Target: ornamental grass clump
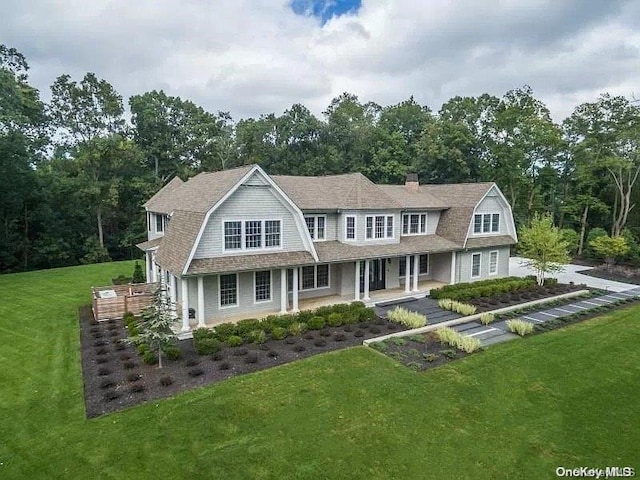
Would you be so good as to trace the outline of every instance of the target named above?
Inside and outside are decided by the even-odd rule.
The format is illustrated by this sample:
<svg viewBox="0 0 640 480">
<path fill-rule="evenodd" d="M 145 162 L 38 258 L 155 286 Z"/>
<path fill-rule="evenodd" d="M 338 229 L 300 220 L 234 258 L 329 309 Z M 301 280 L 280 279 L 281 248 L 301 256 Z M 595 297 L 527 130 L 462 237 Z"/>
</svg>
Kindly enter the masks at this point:
<svg viewBox="0 0 640 480">
<path fill-rule="evenodd" d="M 454 329 L 447 327 L 443 327 L 436 330 L 436 333 L 442 343 L 456 348 L 467 353 L 472 353 L 480 349 L 481 345 L 480 341 L 478 339 L 464 335 Z"/>
<path fill-rule="evenodd" d="M 387 318 L 393 322 L 401 324 L 411 329 L 415 328 L 419 328 L 427 324 L 427 320 L 426 316 L 420 314 L 415 312 L 410 311 L 402 307 L 397 307 L 387 313 Z"/>
<path fill-rule="evenodd" d="M 515 319 L 513 320 L 507 320 L 506 324 L 509 330 L 510 331 L 519 335 L 524 336 L 533 332 L 534 328 L 533 324 L 519 319 Z"/>
<path fill-rule="evenodd" d="M 467 304 L 454 300 L 447 298 L 441 299 L 438 302 L 439 307 L 445 310 L 452 311 L 460 314 L 466 316 L 472 315 L 476 313 L 476 307 L 472 305 Z"/>
<path fill-rule="evenodd" d="M 491 323 L 495 320 L 495 315 L 491 313 L 487 312 L 481 314 L 480 319 L 480 320 L 483 325 L 487 325 Z"/>
</svg>

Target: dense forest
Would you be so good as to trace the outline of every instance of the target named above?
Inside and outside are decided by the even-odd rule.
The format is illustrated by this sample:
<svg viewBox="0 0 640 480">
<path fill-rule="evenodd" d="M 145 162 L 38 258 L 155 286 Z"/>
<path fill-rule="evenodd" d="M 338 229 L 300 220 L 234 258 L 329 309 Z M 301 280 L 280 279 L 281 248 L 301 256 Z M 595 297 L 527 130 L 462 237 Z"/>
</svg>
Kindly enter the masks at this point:
<svg viewBox="0 0 640 480">
<path fill-rule="evenodd" d="M 184 179 L 203 171 L 213 171 L 256 162 L 272 174 L 322 175 L 359 171 L 378 183 L 402 183 L 408 172 L 417 173 L 422 183 L 496 181 L 512 204 L 517 224 L 523 224 L 536 212 L 551 212 L 559 227 L 574 230 L 579 254 L 590 230 L 624 235 L 636 246 L 640 217 L 634 205 L 638 199 L 640 105 L 623 97 L 604 94 L 590 102 L 575 106 L 574 112 L 560 124 L 554 122 L 545 104 L 526 86 L 510 90 L 501 97 L 486 94 L 476 97 L 453 97 L 436 111 L 419 104 L 412 97 L 396 105 L 381 106 L 346 92 L 331 101 L 320 119 L 302 104 L 294 104 L 279 117 L 273 113 L 236 121 L 226 112 L 209 112 L 190 101 L 154 90 L 130 97 L 127 105 L 109 82 L 88 72 L 81 80 L 61 74 L 51 86 L 51 101 L 47 105 L 29 82 L 27 60 L 17 50 L 0 44 L 0 273 L 138 257 L 135 244 L 147 238 L 142 203 L 176 174 Z"/>
</svg>

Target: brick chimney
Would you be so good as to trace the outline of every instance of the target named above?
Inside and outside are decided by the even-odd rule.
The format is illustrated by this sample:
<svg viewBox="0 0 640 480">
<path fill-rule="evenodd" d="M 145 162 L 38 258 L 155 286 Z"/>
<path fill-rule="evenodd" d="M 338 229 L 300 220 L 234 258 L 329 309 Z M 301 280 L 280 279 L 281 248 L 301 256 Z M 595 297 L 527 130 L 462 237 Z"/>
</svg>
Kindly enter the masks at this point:
<svg viewBox="0 0 640 480">
<path fill-rule="evenodd" d="M 406 175 L 405 188 L 410 191 L 413 192 L 417 192 L 419 189 L 419 184 L 418 175 L 414 173 L 411 173 Z"/>
</svg>

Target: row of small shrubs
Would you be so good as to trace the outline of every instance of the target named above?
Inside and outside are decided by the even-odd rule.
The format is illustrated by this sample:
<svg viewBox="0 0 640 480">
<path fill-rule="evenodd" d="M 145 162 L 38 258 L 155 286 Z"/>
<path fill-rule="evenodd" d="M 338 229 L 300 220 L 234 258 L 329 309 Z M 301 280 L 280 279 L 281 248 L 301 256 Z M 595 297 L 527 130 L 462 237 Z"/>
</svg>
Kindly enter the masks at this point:
<svg viewBox="0 0 640 480">
<path fill-rule="evenodd" d="M 403 325 L 409 328 L 419 328 L 427 324 L 427 320 L 426 316 L 418 313 L 410 311 L 402 307 L 398 306 L 388 312 L 387 316 L 390 321 Z"/>
<path fill-rule="evenodd" d="M 453 300 L 464 301 L 482 297 L 487 297 L 528 289 L 537 285 L 535 278 L 529 277 L 524 278 L 516 277 L 505 277 L 505 278 L 486 280 L 475 282 L 469 282 L 443 286 L 437 289 L 431 291 L 430 296 L 435 299 L 442 299 L 444 298 Z M 547 279 L 546 284 L 554 284 L 558 281 L 554 279 Z"/>
<path fill-rule="evenodd" d="M 368 308 L 361 302 L 356 302 L 349 304 L 341 304 L 320 307 L 316 310 L 302 311 L 295 314 L 271 315 L 261 320 L 255 319 L 245 319 L 235 323 L 226 323 L 220 324 L 211 329 L 197 329 L 193 331 L 193 339 L 196 352 L 201 355 L 207 355 L 219 351 L 223 343 L 230 347 L 239 346 L 245 343 L 263 344 L 269 338 L 276 340 L 280 340 L 290 336 L 300 335 L 309 330 L 321 330 L 327 326 L 336 327 L 375 319 L 375 313 L 372 308 Z"/>
<path fill-rule="evenodd" d="M 521 336 L 524 336 L 533 332 L 534 328 L 533 324 L 520 319 L 514 319 L 506 321 L 507 328 L 512 332 L 517 334 Z"/>
<path fill-rule="evenodd" d="M 439 299 L 438 304 L 442 309 L 455 312 L 460 314 L 464 316 L 467 316 L 475 314 L 477 309 L 475 306 L 464 303 L 449 298 Z"/>
<path fill-rule="evenodd" d="M 455 330 L 449 327 L 442 327 L 436 330 L 436 334 L 442 343 L 456 348 L 467 353 L 472 353 L 478 350 L 481 345 L 479 340 L 473 337 L 466 336 Z"/>
</svg>

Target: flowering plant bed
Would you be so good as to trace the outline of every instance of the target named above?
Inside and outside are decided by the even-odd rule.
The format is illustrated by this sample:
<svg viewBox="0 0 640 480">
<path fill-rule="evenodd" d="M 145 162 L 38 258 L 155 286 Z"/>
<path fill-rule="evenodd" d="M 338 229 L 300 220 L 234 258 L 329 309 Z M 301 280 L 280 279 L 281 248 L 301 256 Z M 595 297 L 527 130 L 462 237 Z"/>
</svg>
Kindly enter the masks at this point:
<svg viewBox="0 0 640 480">
<path fill-rule="evenodd" d="M 279 365 L 321 353 L 362 344 L 363 340 L 403 329 L 399 325 L 377 318 L 373 320 L 335 327 L 326 327 L 278 340 L 267 338 L 263 343 L 242 345 L 234 347 L 223 346 L 220 350 L 210 355 L 197 355 L 192 340 L 179 341 L 177 347 L 179 353 L 173 353 L 174 360 L 163 359 L 163 368 L 143 363 L 134 346 L 124 342 L 127 332 L 121 320 L 110 320 L 106 322 L 95 322 L 90 307 L 86 306 L 79 310 L 86 415 L 90 418 L 148 401 L 164 397 L 239 375 Z"/>
</svg>

